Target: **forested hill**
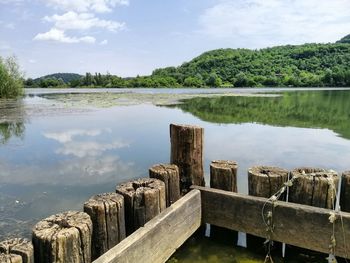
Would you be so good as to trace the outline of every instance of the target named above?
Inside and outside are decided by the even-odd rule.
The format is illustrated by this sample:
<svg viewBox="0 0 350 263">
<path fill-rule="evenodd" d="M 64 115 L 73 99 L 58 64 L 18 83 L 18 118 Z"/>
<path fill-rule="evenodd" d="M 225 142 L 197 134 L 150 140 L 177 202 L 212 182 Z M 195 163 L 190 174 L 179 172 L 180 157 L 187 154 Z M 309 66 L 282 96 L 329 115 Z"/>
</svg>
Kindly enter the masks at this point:
<svg viewBox="0 0 350 263">
<path fill-rule="evenodd" d="M 82 78 L 83 76 L 79 74 L 73 73 L 56 73 L 48 75 L 38 78 L 33 80 L 35 81 L 43 79 L 51 79 L 49 78 L 61 79 L 66 83 Z"/>
<path fill-rule="evenodd" d="M 256 50 L 242 49 L 220 49 L 206 52 L 190 61 L 185 63 L 178 67 L 172 67 L 157 69 L 149 76 L 139 76 L 132 78 L 122 78 L 111 74 L 87 73 L 83 76 L 76 74 L 62 73 L 46 76 L 33 81 L 29 79 L 25 82 L 27 87 L 105 87 L 111 88 L 138 87 L 249 87 L 273 87 L 277 86 L 284 87 L 320 87 L 324 86 L 333 87 L 350 87 L 350 34 L 335 43 L 323 44 L 286 45 Z"/>
<path fill-rule="evenodd" d="M 350 86 L 350 44 L 346 43 L 350 39 L 350 35 L 339 41 L 342 43 L 328 44 L 307 44 L 295 46 L 289 45 L 262 49 L 258 50 L 238 49 L 220 49 L 207 52 L 176 68 L 172 67 L 155 70 L 152 75 L 158 77 L 162 76 L 173 77 L 179 82 L 189 86 L 200 86 L 204 85 L 215 86 L 225 85 L 238 87 L 247 86 Z"/>
</svg>

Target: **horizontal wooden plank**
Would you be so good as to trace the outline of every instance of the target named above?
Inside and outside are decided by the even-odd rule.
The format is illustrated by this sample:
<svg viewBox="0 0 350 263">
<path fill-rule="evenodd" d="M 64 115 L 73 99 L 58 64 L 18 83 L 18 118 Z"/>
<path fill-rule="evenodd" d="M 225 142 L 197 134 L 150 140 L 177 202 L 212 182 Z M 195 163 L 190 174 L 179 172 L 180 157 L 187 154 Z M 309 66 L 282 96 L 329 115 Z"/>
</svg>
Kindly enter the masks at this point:
<svg viewBox="0 0 350 263">
<path fill-rule="evenodd" d="M 193 190 L 187 194 L 165 210 L 160 214 L 151 220 L 117 245 L 93 262 L 96 263 L 134 263 L 138 262 L 147 263 L 163 263 L 200 227 L 201 221 L 201 207 L 200 192 L 197 190 Z"/>
<path fill-rule="evenodd" d="M 331 242 L 331 237 L 333 233 L 333 225 L 329 220 L 331 210 L 308 206 L 278 201 L 274 213 L 274 229 L 272 237 L 273 240 L 316 251 L 326 253 L 330 252 L 329 246 Z M 268 199 L 197 186 L 191 187 L 201 191 L 202 209 L 202 222 L 262 237 L 267 237 L 266 228 L 262 219 L 262 209 Z M 334 231 L 336 240 L 336 255 L 349 258 L 350 254 L 350 213 L 340 212 L 336 218 Z M 264 211 L 268 212 L 272 206 L 270 201 Z M 344 237 L 349 244 L 344 243 Z M 342 218 L 343 223 L 342 225 L 340 217 Z"/>
</svg>

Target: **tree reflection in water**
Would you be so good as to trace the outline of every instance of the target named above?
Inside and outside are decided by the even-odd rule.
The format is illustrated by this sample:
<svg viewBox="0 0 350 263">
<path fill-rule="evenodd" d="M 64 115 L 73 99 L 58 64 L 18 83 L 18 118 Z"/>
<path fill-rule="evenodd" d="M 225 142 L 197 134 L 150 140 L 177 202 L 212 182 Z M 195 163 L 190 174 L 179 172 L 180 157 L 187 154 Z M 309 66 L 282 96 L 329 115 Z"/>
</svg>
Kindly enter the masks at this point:
<svg viewBox="0 0 350 263">
<path fill-rule="evenodd" d="M 14 137 L 18 138 L 23 139 L 24 134 L 25 130 L 25 111 L 24 104 L 22 99 L 10 99 L 12 100 L 6 99 L 7 100 L 0 99 L 0 144 L 4 144 L 8 143 L 11 138 Z"/>
</svg>

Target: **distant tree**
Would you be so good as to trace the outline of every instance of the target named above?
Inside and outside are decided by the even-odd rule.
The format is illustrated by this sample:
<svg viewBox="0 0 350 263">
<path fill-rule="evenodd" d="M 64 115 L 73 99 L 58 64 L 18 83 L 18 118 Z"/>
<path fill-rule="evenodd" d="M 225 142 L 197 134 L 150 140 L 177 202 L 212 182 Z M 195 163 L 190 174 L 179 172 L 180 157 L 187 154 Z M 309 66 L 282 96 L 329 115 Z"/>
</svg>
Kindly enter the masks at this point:
<svg viewBox="0 0 350 263">
<path fill-rule="evenodd" d="M 183 85 L 186 87 L 200 87 L 204 86 L 204 84 L 203 80 L 200 79 L 196 77 L 187 77 L 184 81 Z"/>
<path fill-rule="evenodd" d="M 23 75 L 19 68 L 19 66 L 16 58 L 14 57 L 9 57 L 5 60 L 0 57 L 0 98 L 14 98 L 23 95 L 24 92 Z"/>
<path fill-rule="evenodd" d="M 208 78 L 206 84 L 211 87 L 220 87 L 222 85 L 222 81 L 220 77 L 215 73 L 211 73 Z"/>
</svg>

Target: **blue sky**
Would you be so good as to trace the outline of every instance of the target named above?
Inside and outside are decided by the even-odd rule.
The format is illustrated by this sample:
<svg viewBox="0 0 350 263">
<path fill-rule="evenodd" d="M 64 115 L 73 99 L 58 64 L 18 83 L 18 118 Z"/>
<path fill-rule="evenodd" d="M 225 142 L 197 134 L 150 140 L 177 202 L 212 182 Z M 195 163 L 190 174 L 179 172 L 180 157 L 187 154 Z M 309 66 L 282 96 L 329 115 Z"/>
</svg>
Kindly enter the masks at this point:
<svg viewBox="0 0 350 263">
<path fill-rule="evenodd" d="M 314 42 L 322 43 L 333 42 L 350 33 L 350 0 L 173 0 L 0 0 L 0 56 L 16 55 L 27 77 L 35 77 L 56 72 L 75 72 L 84 74 L 86 72 L 108 72 L 122 76 L 149 75 L 155 68 L 180 65 L 205 51 L 218 48 L 258 48 L 286 44 L 298 44 Z"/>
</svg>

